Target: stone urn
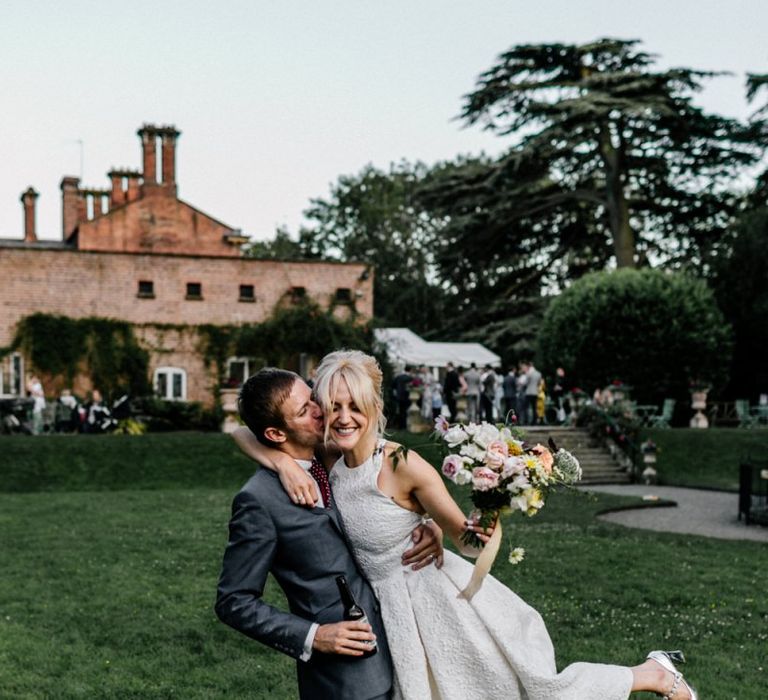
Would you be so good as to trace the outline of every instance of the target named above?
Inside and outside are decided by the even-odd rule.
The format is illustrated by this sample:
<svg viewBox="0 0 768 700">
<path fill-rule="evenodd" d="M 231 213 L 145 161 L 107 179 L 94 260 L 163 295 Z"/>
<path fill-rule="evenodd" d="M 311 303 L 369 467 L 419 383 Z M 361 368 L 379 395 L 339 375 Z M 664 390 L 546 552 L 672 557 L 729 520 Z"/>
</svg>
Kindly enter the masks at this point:
<svg viewBox="0 0 768 700">
<path fill-rule="evenodd" d="M 221 426 L 222 433 L 232 433 L 240 424 L 238 417 L 238 407 L 237 402 L 239 394 L 239 389 L 235 388 L 224 388 L 220 390 L 220 399 L 222 410 L 224 414 L 224 419 Z"/>
<path fill-rule="evenodd" d="M 407 414 L 407 431 L 414 433 L 423 433 L 430 431 L 430 426 L 425 422 L 421 412 L 421 406 L 422 392 L 412 388 L 409 393 L 409 397 L 410 403 Z"/>
<path fill-rule="evenodd" d="M 642 458 L 644 467 L 641 477 L 644 484 L 649 485 L 656 484 L 658 480 L 658 474 L 655 466 L 657 459 L 657 447 L 652 441 L 648 440 L 641 445 Z"/>
<path fill-rule="evenodd" d="M 696 428 L 705 429 L 709 427 L 709 423 L 704 411 L 706 409 L 708 390 L 704 389 L 699 389 L 691 391 L 691 406 L 695 413 L 690 422 L 690 428 Z"/>
</svg>

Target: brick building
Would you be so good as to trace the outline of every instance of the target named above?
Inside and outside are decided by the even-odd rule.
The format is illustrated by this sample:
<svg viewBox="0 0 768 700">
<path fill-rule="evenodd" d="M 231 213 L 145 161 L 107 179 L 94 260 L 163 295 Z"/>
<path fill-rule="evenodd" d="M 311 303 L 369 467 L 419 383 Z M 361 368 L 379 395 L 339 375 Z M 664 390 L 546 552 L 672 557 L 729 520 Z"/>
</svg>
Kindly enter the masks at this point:
<svg viewBox="0 0 768 700">
<path fill-rule="evenodd" d="M 62 178 L 62 240 L 38 240 L 35 217 L 36 192 L 30 187 L 20 196 L 24 212 L 24 239 L 0 238 L 0 349 L 11 344 L 18 321 L 36 312 L 80 318 L 99 317 L 130 321 L 141 345 L 150 352 L 150 377 L 157 393 L 167 398 L 214 403 L 213 391 L 220 379 L 200 354 L 194 327 L 202 324 L 231 325 L 264 322 L 277 306 L 305 296 L 343 317 L 355 311 L 362 320 L 372 317 L 374 283 L 366 265 L 307 261 L 288 262 L 243 258 L 240 247 L 247 239 L 238 231 L 178 198 L 175 171 L 178 131 L 172 126 L 144 125 L 140 130 L 143 170 L 111 170 L 109 189 L 83 188 L 77 177 Z M 18 352 L 1 357 L 0 396 L 23 396 L 28 359 Z M 248 358 L 231 358 L 227 366 L 233 376 L 251 372 Z M 77 377 L 74 390 L 80 394 L 91 388 L 87 373 Z M 55 394 L 62 386 L 53 377 L 43 377 L 47 394 Z"/>
</svg>

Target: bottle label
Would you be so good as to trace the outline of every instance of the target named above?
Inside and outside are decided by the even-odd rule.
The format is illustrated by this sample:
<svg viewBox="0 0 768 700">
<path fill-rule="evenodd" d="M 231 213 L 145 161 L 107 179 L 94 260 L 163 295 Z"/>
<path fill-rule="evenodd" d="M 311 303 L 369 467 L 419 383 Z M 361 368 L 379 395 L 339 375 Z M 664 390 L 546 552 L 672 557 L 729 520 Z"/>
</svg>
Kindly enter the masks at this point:
<svg viewBox="0 0 768 700">
<path fill-rule="evenodd" d="M 377 646 L 376 640 L 366 640 L 364 643 L 374 648 Z M 370 624 L 367 615 L 363 615 L 359 620 L 359 622 L 361 622 L 365 624 Z"/>
</svg>

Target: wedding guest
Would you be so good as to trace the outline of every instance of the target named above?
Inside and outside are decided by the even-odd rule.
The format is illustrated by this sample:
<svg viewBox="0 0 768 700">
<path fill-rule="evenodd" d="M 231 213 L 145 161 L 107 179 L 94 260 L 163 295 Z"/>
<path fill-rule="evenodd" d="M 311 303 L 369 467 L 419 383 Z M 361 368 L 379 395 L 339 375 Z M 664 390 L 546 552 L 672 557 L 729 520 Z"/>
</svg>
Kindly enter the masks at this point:
<svg viewBox="0 0 768 700">
<path fill-rule="evenodd" d="M 478 422 L 479 418 L 479 404 L 481 389 L 481 375 L 473 361 L 464 376 L 467 386 L 466 392 L 467 402 L 467 418 L 469 422 Z"/>
<path fill-rule="evenodd" d="M 454 367 L 453 363 L 449 362 L 446 367 L 446 373 L 443 386 L 443 397 L 449 412 L 449 419 L 451 423 L 456 422 L 456 396 L 460 391 L 461 387 L 458 373 Z"/>
</svg>

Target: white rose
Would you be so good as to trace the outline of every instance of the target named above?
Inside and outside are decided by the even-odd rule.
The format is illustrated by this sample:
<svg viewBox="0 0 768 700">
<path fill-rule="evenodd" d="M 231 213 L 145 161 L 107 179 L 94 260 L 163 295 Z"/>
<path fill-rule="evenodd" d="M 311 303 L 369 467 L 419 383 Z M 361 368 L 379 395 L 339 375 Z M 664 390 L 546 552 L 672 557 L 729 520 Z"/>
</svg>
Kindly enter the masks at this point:
<svg viewBox="0 0 768 700">
<path fill-rule="evenodd" d="M 455 447 L 468 439 L 468 435 L 461 426 L 456 425 L 452 427 L 444 434 L 443 439 L 447 442 L 450 447 Z"/>
<path fill-rule="evenodd" d="M 494 441 L 500 440 L 500 432 L 496 427 L 488 423 L 482 423 L 479 427 L 477 431 L 473 436 L 473 441 L 485 449 Z"/>
<path fill-rule="evenodd" d="M 461 446 L 460 450 L 460 454 L 473 462 L 483 462 L 485 454 L 485 450 L 472 443 L 466 443 Z"/>
<path fill-rule="evenodd" d="M 469 484 L 472 480 L 472 475 L 470 471 L 466 469 L 462 469 L 457 471 L 454 479 L 457 485 L 464 485 Z"/>
</svg>

